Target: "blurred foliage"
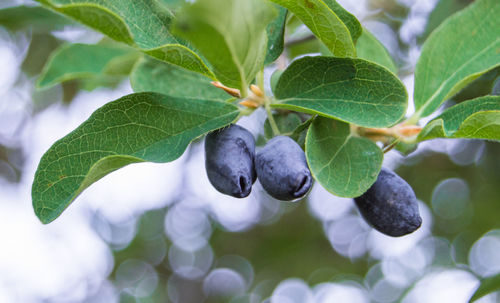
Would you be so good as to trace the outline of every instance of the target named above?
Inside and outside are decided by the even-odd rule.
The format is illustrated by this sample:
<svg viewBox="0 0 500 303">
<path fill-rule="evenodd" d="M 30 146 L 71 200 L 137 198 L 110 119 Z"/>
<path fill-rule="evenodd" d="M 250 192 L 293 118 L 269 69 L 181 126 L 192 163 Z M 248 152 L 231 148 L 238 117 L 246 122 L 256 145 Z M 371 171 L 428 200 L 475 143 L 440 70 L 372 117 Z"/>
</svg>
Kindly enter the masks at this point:
<svg viewBox="0 0 500 303">
<path fill-rule="evenodd" d="M 34 7 L 32 6 L 22 6 L 11 7 L 0 10 L 0 25 L 10 30 L 22 30 L 28 28 L 34 31 L 45 33 L 54 30 L 62 29 L 68 25 L 75 24 L 74 22 L 63 16 L 54 12 L 48 10 L 39 6 Z"/>
</svg>

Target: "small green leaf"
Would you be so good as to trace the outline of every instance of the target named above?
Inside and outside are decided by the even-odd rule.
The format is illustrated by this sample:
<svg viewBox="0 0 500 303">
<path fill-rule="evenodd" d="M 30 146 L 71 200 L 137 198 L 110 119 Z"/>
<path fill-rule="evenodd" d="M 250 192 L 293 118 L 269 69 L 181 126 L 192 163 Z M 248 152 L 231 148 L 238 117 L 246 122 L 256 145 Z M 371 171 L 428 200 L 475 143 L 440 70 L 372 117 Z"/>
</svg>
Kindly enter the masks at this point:
<svg viewBox="0 0 500 303">
<path fill-rule="evenodd" d="M 323 0 L 326 5 L 339 17 L 348 29 L 350 33 L 353 43 L 356 44 L 357 40 L 362 35 L 363 29 L 358 19 L 353 15 L 343 8 L 337 1 L 333 0 Z"/>
<path fill-rule="evenodd" d="M 469 100 L 488 95 L 493 95 L 492 90 L 495 84 L 495 80 L 500 76 L 500 66 L 497 67 L 483 74 L 479 77 L 470 83 L 458 93 L 450 99 L 458 103 Z"/>
<path fill-rule="evenodd" d="M 267 35 L 268 37 L 267 52 L 264 63 L 266 65 L 276 60 L 280 56 L 283 51 L 284 47 L 284 38 L 286 22 L 288 11 L 287 9 L 275 4 L 274 5 L 278 12 L 278 14 L 269 24 L 266 29 Z"/>
<path fill-rule="evenodd" d="M 82 191 L 101 178 L 115 170 L 132 163 L 147 161 L 154 162 L 167 162 L 175 160 L 181 155 L 192 140 L 210 131 L 224 126 L 234 121 L 240 112 L 233 104 L 203 100 L 176 98 L 156 93 L 139 93 L 129 95 L 107 104 L 93 113 L 89 119 L 72 132 L 55 143 L 43 156 L 36 172 L 32 188 L 33 207 L 38 218 L 44 223 L 49 223 L 59 216 Z"/>
<path fill-rule="evenodd" d="M 257 73 L 262 69 L 266 53 L 267 44 L 266 27 L 276 15 L 274 8 L 268 3 L 261 0 L 199 0 L 193 4 L 185 6 L 180 12 L 174 25 L 174 32 L 180 36 L 190 41 L 202 54 L 212 66 L 217 79 L 227 86 L 240 89 L 244 93 Z"/>
<path fill-rule="evenodd" d="M 276 69 L 271 76 L 270 80 L 271 88 L 272 92 L 274 93 L 276 89 L 276 84 L 277 86 L 278 81 L 282 74 L 283 74 L 284 70 Z"/>
<path fill-rule="evenodd" d="M 307 134 L 309 127 L 312 123 L 316 117 L 317 116 L 313 116 L 308 119 L 296 127 L 290 135 L 290 137 L 294 140 L 305 150 L 305 142 Z"/>
<path fill-rule="evenodd" d="M 418 143 L 416 142 L 408 142 L 400 141 L 395 145 L 394 149 L 401 153 L 401 154 L 406 156 L 410 154 L 415 151 L 418 147 Z"/>
<path fill-rule="evenodd" d="M 38 32 L 46 32 L 61 29 L 68 25 L 75 24 L 70 19 L 66 18 L 59 14 L 50 11 L 40 6 L 16 6 L 14 7 L 0 9 L 0 26 L 6 27 L 7 29 L 14 30 L 18 30 L 29 27 L 32 30 Z"/>
<path fill-rule="evenodd" d="M 321 117 L 317 117 L 309 128 L 306 139 L 306 157 L 312 174 L 317 181 L 326 189 L 333 194 L 342 197 L 356 197 L 362 195 L 376 180 L 382 164 L 383 154 L 380 148 L 373 142 L 365 138 L 357 137 L 351 134 L 349 124 L 334 120 Z"/>
<path fill-rule="evenodd" d="M 404 86 L 394 74 L 379 65 L 360 59 L 325 57 L 305 57 L 293 62 L 280 77 L 275 92 L 278 102 L 271 105 L 274 107 L 315 114 L 337 119 L 367 127 L 387 127 L 396 123 L 405 115 L 407 104 L 407 94 Z"/>
<path fill-rule="evenodd" d="M 398 70 L 391 56 L 385 47 L 380 43 L 378 39 L 374 36 L 365 28 L 362 35 L 360 36 L 356 45 L 357 57 L 363 59 L 374 62 L 385 67 L 389 70 L 395 74 L 397 74 Z"/>
<path fill-rule="evenodd" d="M 283 115 L 279 114 L 273 115 L 275 121 L 281 134 L 287 135 L 291 135 L 298 126 L 302 124 L 300 117 L 295 113 L 290 113 Z M 271 139 L 274 135 L 268 119 L 266 119 L 264 123 L 264 135 L 267 140 Z"/>
<path fill-rule="evenodd" d="M 307 0 L 303 1 L 289 0 L 270 0 L 282 6 L 287 8 L 297 16 L 326 46 L 336 57 L 355 57 L 355 49 L 352 37 L 348 28 L 329 6 L 320 0 Z M 328 1 L 333 3 L 335 1 Z"/>
<path fill-rule="evenodd" d="M 473 295 L 468 302 L 471 303 L 487 295 L 497 291 L 500 290 L 500 274 L 497 274 L 497 275 L 490 277 L 485 278 L 480 281 L 480 285 L 479 286 L 476 290 Z"/>
<path fill-rule="evenodd" d="M 66 44 L 55 50 L 46 64 L 38 80 L 37 85 L 40 88 L 47 88 L 62 82 L 74 79 L 83 78 L 88 78 L 102 74 L 116 74 L 117 62 L 123 63 L 122 59 L 130 60 L 130 57 L 137 60 L 137 55 L 134 50 L 121 47 L 116 47 L 100 45 L 74 44 Z M 106 70 L 109 69 L 109 73 Z"/>
<path fill-rule="evenodd" d="M 419 135 L 418 140 L 420 141 L 438 138 L 474 138 L 500 141 L 500 96 L 487 96 L 463 102 L 446 110 L 440 115 L 425 126 Z"/>
<path fill-rule="evenodd" d="M 33 77 L 40 74 L 43 68 L 51 54 L 60 46 L 62 42 L 49 33 L 39 32 L 34 32 L 31 36 L 31 40 L 23 62 L 21 68 L 29 77 Z M 43 10 L 47 11 L 46 9 Z"/>
<path fill-rule="evenodd" d="M 130 76 L 131 84 L 134 92 L 156 92 L 175 97 L 191 99 L 199 99 L 219 101 L 226 101 L 230 96 L 222 90 L 217 88 L 212 85 L 210 79 L 201 75 L 173 65 L 148 58 L 143 58 L 135 66 Z"/>
<path fill-rule="evenodd" d="M 298 43 L 289 43 L 286 48 L 289 58 L 295 58 L 300 56 L 313 54 L 317 53 L 321 53 L 322 55 L 329 56 L 333 56 L 332 54 L 320 40 L 313 36 L 312 39 L 305 39 L 301 40 L 300 38 L 297 39 Z"/>
<path fill-rule="evenodd" d="M 92 0 L 36 0 L 50 8 L 92 28 L 104 34 L 117 41 L 126 43 L 160 60 L 180 66 L 215 79 L 213 74 L 197 54 L 192 51 L 187 45 L 170 34 L 169 28 L 173 18 L 172 14 L 163 4 L 150 0 L 143 1 L 127 0 L 114 1 Z"/>
<path fill-rule="evenodd" d="M 415 76 L 415 91 L 414 96 L 416 112 L 413 120 L 431 114 L 446 100 L 450 98 L 471 82 L 489 70 L 500 65 L 500 37 L 496 29 L 500 28 L 500 0 L 477 0 L 467 8 L 454 15 L 441 24 L 431 35 L 425 43 L 422 49 L 422 53 L 416 67 Z"/>
</svg>

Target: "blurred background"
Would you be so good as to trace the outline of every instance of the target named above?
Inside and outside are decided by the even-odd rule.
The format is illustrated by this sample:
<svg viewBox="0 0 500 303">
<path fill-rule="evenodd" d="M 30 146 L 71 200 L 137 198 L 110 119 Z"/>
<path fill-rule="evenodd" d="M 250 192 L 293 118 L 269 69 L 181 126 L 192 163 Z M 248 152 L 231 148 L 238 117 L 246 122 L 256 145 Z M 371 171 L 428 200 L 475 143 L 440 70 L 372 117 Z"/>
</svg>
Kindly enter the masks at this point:
<svg viewBox="0 0 500 303">
<path fill-rule="evenodd" d="M 421 144 L 416 151 L 405 157 L 395 150 L 386 154 L 384 166 L 394 169 L 413 187 L 419 200 L 423 224 L 414 234 L 399 238 L 390 238 L 372 229 L 362 220 L 351 199 L 336 198 L 316 184 L 307 198 L 295 203 L 279 202 L 266 195 L 257 181 L 250 197 L 239 200 L 219 194 L 210 185 L 205 173 L 202 140 L 193 143 L 179 160 L 165 164 L 134 164 L 108 175 L 85 191 L 60 218 L 48 225 L 42 225 L 33 213 L 30 194 L 33 176 L 41 156 L 51 145 L 85 120 L 99 107 L 132 91 L 129 81 L 124 75 L 104 75 L 69 81 L 45 90 L 36 89 L 35 84 L 43 66 L 53 50 L 67 42 L 98 43 L 104 36 L 53 14 L 43 15 L 37 10 L 9 10 L 21 5 L 34 6 L 33 1 L 1 0 L 0 5 L 0 302 L 229 302 L 233 303 L 422 302 L 467 302 L 482 278 L 500 274 L 500 144 L 477 140 L 435 140 Z M 431 31 L 447 17 L 472 1 L 466 0 L 381 0 L 338 0 L 342 5 L 356 16 L 388 49 L 400 69 L 399 75 L 412 95 L 414 69 L 422 43 Z M 445 106 L 490 93 L 499 72 L 498 68 L 481 77 L 448 102 Z M 317 52 L 318 40 L 304 39 L 286 49 L 290 58 Z M 264 113 L 259 111 L 240 122 L 258 138 L 263 136 Z M 492 293 L 477 302 L 500 302 L 500 293 Z M 305 28 L 298 26 L 289 37 L 309 34 Z M 271 66 L 265 71 L 268 78 L 275 68 Z M 182 0 L 165 2 L 171 6 Z"/>
</svg>

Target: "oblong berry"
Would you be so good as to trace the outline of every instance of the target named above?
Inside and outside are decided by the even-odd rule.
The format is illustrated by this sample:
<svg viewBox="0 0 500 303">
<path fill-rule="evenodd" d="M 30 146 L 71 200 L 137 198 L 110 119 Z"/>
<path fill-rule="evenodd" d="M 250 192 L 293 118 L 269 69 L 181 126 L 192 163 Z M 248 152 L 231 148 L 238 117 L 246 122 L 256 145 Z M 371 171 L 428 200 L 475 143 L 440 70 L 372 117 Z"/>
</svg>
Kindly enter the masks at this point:
<svg viewBox="0 0 500 303">
<path fill-rule="evenodd" d="M 422 220 L 419 214 L 418 203 L 414 192 L 409 184 L 394 172 L 383 167 L 375 183 L 361 196 L 354 199 L 357 206 L 361 214 L 366 221 L 377 230 L 387 235 L 395 237 L 402 236 L 413 232 L 421 226 Z"/>
<path fill-rule="evenodd" d="M 304 152 L 298 144 L 292 139 L 286 136 L 277 136 L 268 141 L 266 145 L 256 154 L 255 165 L 258 178 L 261 184 L 268 194 L 279 200 L 289 201 L 301 198 L 307 194 L 311 187 L 312 183 L 312 177 L 306 161 Z"/>
<path fill-rule="evenodd" d="M 251 191 L 252 185 L 256 179 L 256 175 L 254 166 L 255 146 L 255 140 L 251 133 L 243 127 L 233 124 L 229 126 L 212 132 L 207 135 L 205 141 L 205 165 L 208 178 L 211 184 L 220 192 L 238 198 L 247 197 Z"/>
</svg>

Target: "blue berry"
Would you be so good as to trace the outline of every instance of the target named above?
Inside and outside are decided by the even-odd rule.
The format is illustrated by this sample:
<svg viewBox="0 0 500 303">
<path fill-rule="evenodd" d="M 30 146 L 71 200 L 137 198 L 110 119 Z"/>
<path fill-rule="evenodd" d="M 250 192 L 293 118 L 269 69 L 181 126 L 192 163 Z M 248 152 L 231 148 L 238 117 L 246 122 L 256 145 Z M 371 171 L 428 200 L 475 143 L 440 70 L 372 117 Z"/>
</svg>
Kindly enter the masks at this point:
<svg viewBox="0 0 500 303">
<path fill-rule="evenodd" d="M 252 185 L 256 179 L 256 175 L 254 167 L 255 141 L 251 133 L 243 127 L 234 124 L 210 133 L 206 136 L 205 143 L 205 148 L 206 170 L 210 183 L 220 192 L 238 198 L 247 197 L 251 191 Z"/>
<path fill-rule="evenodd" d="M 413 232 L 421 226 L 422 220 L 419 214 L 417 199 L 413 190 L 408 183 L 395 173 L 383 167 L 375 183 L 361 196 L 354 199 L 357 206 L 361 214 L 367 222 L 377 230 L 387 235 L 395 237 L 402 236 Z"/>
<path fill-rule="evenodd" d="M 267 143 L 256 155 L 255 163 L 257 175 L 261 184 L 268 194 L 279 200 L 289 201 L 301 198 L 307 194 L 311 187 L 312 183 L 312 177 L 306 161 L 305 154 L 299 145 L 293 140 L 286 136 L 277 136 L 267 142 Z"/>
</svg>

